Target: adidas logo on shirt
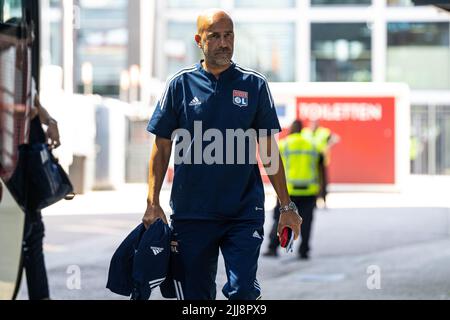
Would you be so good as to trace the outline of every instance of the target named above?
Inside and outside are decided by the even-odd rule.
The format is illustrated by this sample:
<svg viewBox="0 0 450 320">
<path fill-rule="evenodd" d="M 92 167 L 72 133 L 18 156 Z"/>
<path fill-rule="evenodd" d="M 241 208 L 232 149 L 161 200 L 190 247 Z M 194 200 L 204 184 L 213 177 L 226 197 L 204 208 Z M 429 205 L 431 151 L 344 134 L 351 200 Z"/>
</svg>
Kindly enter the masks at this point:
<svg viewBox="0 0 450 320">
<path fill-rule="evenodd" d="M 154 255 L 158 255 L 160 253 L 164 250 L 164 248 L 158 247 L 151 247 L 151 251 L 152 250 Z"/>
<path fill-rule="evenodd" d="M 189 104 L 189 106 L 197 106 L 201 105 L 201 101 L 196 97 L 195 96 Z"/>
<path fill-rule="evenodd" d="M 262 239 L 258 232 L 256 230 L 253 234 L 254 239 L 255 238 Z"/>
</svg>

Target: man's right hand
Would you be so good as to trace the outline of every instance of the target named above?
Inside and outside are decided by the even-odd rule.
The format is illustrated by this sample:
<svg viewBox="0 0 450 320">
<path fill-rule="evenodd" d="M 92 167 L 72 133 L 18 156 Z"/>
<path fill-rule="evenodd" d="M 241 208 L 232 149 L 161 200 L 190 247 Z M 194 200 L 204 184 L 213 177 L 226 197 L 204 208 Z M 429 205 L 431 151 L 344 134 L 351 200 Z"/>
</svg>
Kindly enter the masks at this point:
<svg viewBox="0 0 450 320">
<path fill-rule="evenodd" d="M 166 216 L 163 210 L 160 205 L 152 205 L 148 204 L 147 207 L 146 211 L 142 219 L 142 223 L 143 222 L 146 229 L 152 224 L 159 218 L 162 219 L 165 224 L 168 224 Z"/>
</svg>

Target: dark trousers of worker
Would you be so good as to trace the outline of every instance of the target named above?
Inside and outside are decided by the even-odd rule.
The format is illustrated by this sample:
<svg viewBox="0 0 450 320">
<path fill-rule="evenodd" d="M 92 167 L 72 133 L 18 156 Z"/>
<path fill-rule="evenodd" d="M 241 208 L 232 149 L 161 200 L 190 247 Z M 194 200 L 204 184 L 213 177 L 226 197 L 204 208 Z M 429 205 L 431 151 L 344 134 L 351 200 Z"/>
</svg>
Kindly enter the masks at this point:
<svg viewBox="0 0 450 320">
<path fill-rule="evenodd" d="M 320 165 L 319 168 L 321 177 L 320 182 L 321 180 L 321 186 L 319 196 L 321 198 L 325 201 L 328 193 L 327 186 L 328 188 L 328 167 L 324 165 Z"/>
<path fill-rule="evenodd" d="M 310 239 L 312 223 L 313 219 L 313 213 L 316 206 L 316 196 L 291 196 L 291 200 L 295 203 L 303 220 L 301 227 L 301 243 L 299 249 L 299 255 L 307 255 L 310 249 L 309 243 Z M 278 203 L 274 210 L 274 216 L 273 214 L 274 222 L 270 234 L 269 250 L 276 251 L 280 243 L 278 238 L 277 231 L 278 223 L 280 215 L 279 210 L 279 205 Z"/>
<path fill-rule="evenodd" d="M 40 300 L 49 298 L 49 290 L 43 250 L 43 241 L 45 234 L 44 224 L 42 220 L 42 216 L 40 211 L 36 211 L 34 212 L 28 212 L 25 216 L 25 221 L 23 243 L 23 267 L 25 271 L 29 298 L 31 300 Z"/>
<path fill-rule="evenodd" d="M 173 220 L 172 225 L 172 241 L 178 241 L 177 253 L 172 256 L 173 274 L 177 283 L 176 288 L 178 298 L 186 300 L 216 300 L 216 279 L 219 249 L 222 253 L 226 269 L 227 281 L 221 291 L 229 300 L 255 300 L 261 297 L 261 288 L 256 278 L 257 268 L 257 263 L 263 238 L 263 231 L 264 220 L 229 220 L 225 221 L 205 220 Z"/>
</svg>

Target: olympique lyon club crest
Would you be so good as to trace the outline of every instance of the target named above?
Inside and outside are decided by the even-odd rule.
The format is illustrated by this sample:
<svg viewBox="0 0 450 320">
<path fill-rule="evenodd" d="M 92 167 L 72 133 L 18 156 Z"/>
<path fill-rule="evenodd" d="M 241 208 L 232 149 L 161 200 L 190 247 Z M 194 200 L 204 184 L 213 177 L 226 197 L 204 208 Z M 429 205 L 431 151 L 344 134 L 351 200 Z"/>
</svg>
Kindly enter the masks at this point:
<svg viewBox="0 0 450 320">
<path fill-rule="evenodd" d="M 238 106 L 240 107 L 244 107 L 248 106 L 248 92 L 236 90 L 233 90 L 233 103 Z"/>
</svg>

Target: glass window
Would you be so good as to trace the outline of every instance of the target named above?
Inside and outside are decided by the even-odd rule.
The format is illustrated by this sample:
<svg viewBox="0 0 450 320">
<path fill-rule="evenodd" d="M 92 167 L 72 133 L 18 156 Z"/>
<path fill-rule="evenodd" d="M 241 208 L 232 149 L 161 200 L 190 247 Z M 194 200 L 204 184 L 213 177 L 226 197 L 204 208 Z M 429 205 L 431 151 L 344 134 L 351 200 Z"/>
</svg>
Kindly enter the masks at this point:
<svg viewBox="0 0 450 320">
<path fill-rule="evenodd" d="M 110 96 L 117 96 L 119 92 L 120 77 L 122 70 L 127 69 L 127 51 L 128 41 L 127 10 L 128 2 L 123 0 L 107 0 L 103 1 L 83 0 L 81 10 L 80 29 L 77 36 L 77 67 L 75 71 L 78 81 L 78 89 L 80 92 L 82 87 L 81 78 L 81 67 L 84 62 L 90 62 L 93 67 L 93 87 L 94 93 Z"/>
<path fill-rule="evenodd" d="M 100 1 L 96 0 L 80 0 L 80 6 L 86 9 L 88 8 L 93 9 L 97 8 L 100 9 L 111 8 L 122 9 L 127 7 L 128 5 L 128 0 L 102 0 Z"/>
<path fill-rule="evenodd" d="M 450 105 L 445 106 L 437 106 L 436 111 L 436 125 L 437 129 L 436 146 L 436 168 L 437 174 L 441 174 L 450 175 Z"/>
<path fill-rule="evenodd" d="M 414 6 L 414 4 L 412 0 L 387 0 L 387 5 L 390 6 Z"/>
<path fill-rule="evenodd" d="M 58 65 L 62 66 L 62 22 L 60 21 L 50 22 L 50 63 L 53 65 Z"/>
<path fill-rule="evenodd" d="M 415 174 L 437 174 L 450 175 L 450 105 L 413 105 L 411 109 L 411 127 L 410 150 L 411 172 Z"/>
<path fill-rule="evenodd" d="M 220 0 L 169 0 L 167 4 L 169 8 L 209 8 L 220 7 Z"/>
<path fill-rule="evenodd" d="M 373 0 L 311 0 L 311 5 L 314 6 L 364 6 L 371 5 L 372 1 Z"/>
<path fill-rule="evenodd" d="M 237 23 L 235 26 L 235 50 L 233 60 L 245 67 L 254 69 L 262 73 L 271 81 L 295 81 L 295 61 L 294 24 L 287 24 Z M 199 61 L 203 56 L 200 49 L 196 45 L 194 38 L 196 31 L 196 25 L 193 23 L 182 23 L 170 22 L 168 26 L 168 37 L 165 43 L 164 50 L 168 67 L 166 77 L 177 72 L 182 68 L 190 65 Z"/>
<path fill-rule="evenodd" d="M 450 58 L 449 35 L 449 23 L 388 23 L 387 73 L 387 80 L 394 82 L 406 82 L 414 89 L 450 89 Z"/>
<path fill-rule="evenodd" d="M 292 23 L 237 23 L 235 26 L 235 52 L 233 60 L 245 67 L 248 67 L 262 73 L 267 77 L 269 81 L 295 81 L 295 25 Z"/>
<path fill-rule="evenodd" d="M 18 23 L 13 21 L 22 18 L 22 0 L 3 0 L 5 1 L 0 1 L 0 22 L 5 23 L 17 24 Z"/>
<path fill-rule="evenodd" d="M 276 1 L 270 0 L 235 0 L 235 6 L 239 8 L 290 8 L 295 7 L 295 0 L 280 0 Z"/>
<path fill-rule="evenodd" d="M 315 23 L 311 25 L 311 81 L 371 81 L 371 32 L 365 23 Z"/>
<path fill-rule="evenodd" d="M 201 50 L 197 46 L 194 37 L 197 31 L 195 23 L 188 23 L 168 22 L 167 38 L 164 45 L 164 51 L 167 63 L 167 68 L 166 77 L 174 74 L 182 68 L 189 66 L 199 61 L 202 56 Z"/>
<path fill-rule="evenodd" d="M 47 18 L 42 21 L 43 24 L 48 23 L 47 27 L 41 29 L 41 38 L 45 38 L 49 40 L 42 42 L 44 42 L 41 48 L 43 59 L 44 64 L 48 63 L 52 65 L 57 65 L 62 66 L 62 43 L 63 39 L 62 30 L 63 29 L 62 22 L 62 0 L 51 0 L 49 4 L 48 13 Z M 46 45 L 50 46 L 47 48 L 44 46 Z"/>
<path fill-rule="evenodd" d="M 428 110 L 427 106 L 421 105 L 411 105 L 411 124 L 410 147 L 410 167 L 411 173 L 416 174 L 428 174 L 428 157 L 430 141 L 430 137 L 428 127 Z"/>
</svg>

